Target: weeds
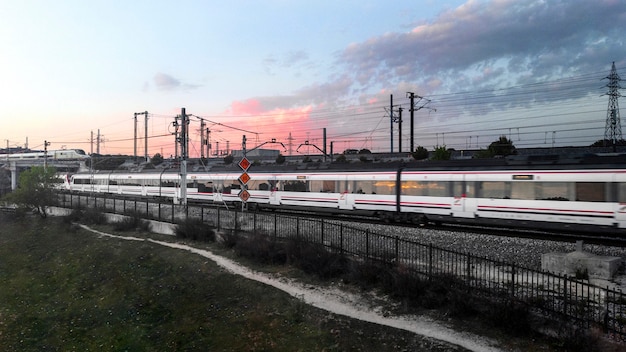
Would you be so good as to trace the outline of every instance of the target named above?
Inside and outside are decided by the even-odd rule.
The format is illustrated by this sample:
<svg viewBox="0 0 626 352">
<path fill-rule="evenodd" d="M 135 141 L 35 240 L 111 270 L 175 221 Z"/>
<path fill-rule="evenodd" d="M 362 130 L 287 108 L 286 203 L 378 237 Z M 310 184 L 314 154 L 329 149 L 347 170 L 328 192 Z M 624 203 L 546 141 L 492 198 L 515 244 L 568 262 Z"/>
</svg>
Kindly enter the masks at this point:
<svg viewBox="0 0 626 352">
<path fill-rule="evenodd" d="M 214 242 L 216 238 L 215 232 L 213 228 L 205 223 L 198 219 L 186 218 L 188 219 L 178 222 L 175 228 L 175 233 L 177 237 L 185 239 L 190 239 L 196 241 L 210 242 Z"/>
<path fill-rule="evenodd" d="M 127 213 L 122 219 L 113 223 L 113 227 L 115 231 L 125 232 L 139 230 L 139 231 L 150 232 L 150 223 L 142 218 L 141 214 L 135 213 Z"/>
</svg>

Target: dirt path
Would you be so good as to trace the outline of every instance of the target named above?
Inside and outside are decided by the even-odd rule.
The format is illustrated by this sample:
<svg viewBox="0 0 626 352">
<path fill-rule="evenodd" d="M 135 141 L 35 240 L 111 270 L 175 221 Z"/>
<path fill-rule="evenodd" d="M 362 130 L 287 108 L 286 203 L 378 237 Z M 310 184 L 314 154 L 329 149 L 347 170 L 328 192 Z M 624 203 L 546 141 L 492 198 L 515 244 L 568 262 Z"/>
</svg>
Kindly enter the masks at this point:
<svg viewBox="0 0 626 352">
<path fill-rule="evenodd" d="M 125 240 L 146 241 L 176 249 L 185 250 L 211 260 L 221 267 L 230 272 L 274 287 L 302 300 L 306 303 L 318 308 L 337 314 L 352 318 L 387 326 L 412 332 L 417 334 L 460 346 L 472 351 L 488 352 L 502 351 L 496 347 L 497 343 L 482 337 L 467 333 L 456 331 L 422 316 L 384 316 L 380 311 L 374 310 L 362 303 L 367 302 L 365 298 L 333 288 L 323 288 L 315 287 L 284 278 L 277 278 L 267 274 L 253 271 L 229 259 L 216 255 L 210 251 L 196 248 L 187 245 L 134 237 L 113 235 L 92 229 L 87 226 L 81 225 L 81 227 L 98 235 Z"/>
</svg>

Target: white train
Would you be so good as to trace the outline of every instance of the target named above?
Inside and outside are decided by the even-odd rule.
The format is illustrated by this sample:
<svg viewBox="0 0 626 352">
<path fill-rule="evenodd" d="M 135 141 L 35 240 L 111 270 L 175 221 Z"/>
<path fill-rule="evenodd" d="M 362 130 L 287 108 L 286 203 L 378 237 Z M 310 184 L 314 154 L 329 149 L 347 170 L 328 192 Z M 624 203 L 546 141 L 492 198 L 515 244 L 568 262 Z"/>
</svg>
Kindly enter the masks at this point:
<svg viewBox="0 0 626 352">
<path fill-rule="evenodd" d="M 81 161 L 86 160 L 90 158 L 83 149 L 63 149 L 59 150 L 51 150 L 47 151 L 47 158 L 50 160 L 63 160 L 74 161 L 76 160 Z M 46 157 L 46 153 L 43 151 L 32 151 L 30 152 L 17 153 L 7 154 L 0 154 L 0 162 L 4 160 L 32 160 L 43 159 Z"/>
<path fill-rule="evenodd" d="M 249 193 L 248 206 L 254 208 L 290 208 L 304 210 L 370 214 L 385 219 L 408 221 L 423 224 L 430 222 L 451 222 L 569 230 L 618 232 L 626 230 L 626 168 L 621 164 L 604 167 L 548 165 L 539 168 L 526 165 L 478 167 L 474 164 L 466 163 L 473 166 L 450 169 L 443 167 L 428 170 L 403 168 L 393 170 L 359 171 L 333 171 L 249 172 L 250 180 L 246 186 Z M 73 192 L 91 192 L 150 197 L 163 197 L 178 202 L 180 197 L 180 174 L 172 172 L 130 173 L 77 173 L 67 180 L 66 187 Z M 187 197 L 190 202 L 232 203 L 240 201 L 240 172 L 188 173 L 187 180 Z"/>
</svg>

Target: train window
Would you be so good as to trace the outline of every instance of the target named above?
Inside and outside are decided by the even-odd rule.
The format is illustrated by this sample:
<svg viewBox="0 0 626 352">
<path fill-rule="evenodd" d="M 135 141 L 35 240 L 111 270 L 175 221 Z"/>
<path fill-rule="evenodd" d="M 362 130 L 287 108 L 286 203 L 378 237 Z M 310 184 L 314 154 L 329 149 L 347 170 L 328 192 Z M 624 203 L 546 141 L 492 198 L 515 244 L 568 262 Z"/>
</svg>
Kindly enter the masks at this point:
<svg viewBox="0 0 626 352">
<path fill-rule="evenodd" d="M 177 182 L 169 180 L 165 181 L 162 181 L 161 183 L 161 187 L 177 187 Z"/>
<path fill-rule="evenodd" d="M 268 190 L 269 188 L 268 181 L 266 180 L 257 180 L 251 179 L 247 184 L 247 189 L 252 190 Z"/>
<path fill-rule="evenodd" d="M 511 182 L 511 192 L 510 198 L 513 199 L 531 200 L 535 200 L 535 186 L 533 182 Z"/>
<path fill-rule="evenodd" d="M 577 182 L 576 185 L 576 200 L 578 201 L 601 202 L 605 201 L 605 189 L 606 183 L 598 182 Z"/>
<path fill-rule="evenodd" d="M 474 182 L 453 181 L 453 196 L 458 197 L 459 197 L 463 196 L 471 198 L 475 197 L 475 186 Z"/>
<path fill-rule="evenodd" d="M 574 192 L 574 184 L 570 182 L 536 182 L 535 185 L 535 194 L 537 200 L 554 200 L 567 201 L 575 199 Z"/>
<path fill-rule="evenodd" d="M 626 183 L 618 183 L 616 184 L 617 190 L 617 201 L 621 203 L 626 203 Z"/>
<path fill-rule="evenodd" d="M 143 181 L 145 181 L 145 185 L 148 186 L 158 187 L 159 185 L 159 180 L 157 179 L 147 179 Z"/>
<path fill-rule="evenodd" d="M 283 185 L 283 189 L 284 191 L 303 192 L 307 192 L 307 185 L 305 181 L 295 180 L 291 180 L 293 181 L 285 181 Z"/>
<path fill-rule="evenodd" d="M 376 182 L 367 180 L 368 181 L 355 181 L 354 187 L 355 193 L 364 194 L 377 194 L 376 189 Z"/>
<path fill-rule="evenodd" d="M 502 199 L 509 198 L 509 193 L 510 187 L 509 182 L 493 181 L 484 181 L 479 183 L 479 191 L 478 196 L 484 198 L 491 198 Z"/>
<path fill-rule="evenodd" d="M 308 182 L 310 182 L 310 190 L 313 192 L 334 193 L 336 191 L 335 184 L 336 186 L 336 181 L 332 180 L 313 180 Z"/>
<path fill-rule="evenodd" d="M 447 181 L 402 181 L 402 194 L 406 195 L 419 196 L 434 196 L 443 197 L 451 195 L 451 182 Z"/>
</svg>

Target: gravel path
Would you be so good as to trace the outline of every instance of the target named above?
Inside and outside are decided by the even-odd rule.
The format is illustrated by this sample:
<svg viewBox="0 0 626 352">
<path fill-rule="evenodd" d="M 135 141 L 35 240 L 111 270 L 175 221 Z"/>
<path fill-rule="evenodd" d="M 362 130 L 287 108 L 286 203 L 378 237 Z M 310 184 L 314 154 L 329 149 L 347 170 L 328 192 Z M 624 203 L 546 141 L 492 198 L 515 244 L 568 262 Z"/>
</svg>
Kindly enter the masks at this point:
<svg viewBox="0 0 626 352">
<path fill-rule="evenodd" d="M 363 303 L 369 300 L 357 294 L 345 292 L 337 288 L 321 288 L 303 284 L 292 280 L 254 271 L 231 260 L 217 255 L 207 250 L 181 244 L 133 237 L 113 235 L 92 229 L 82 224 L 81 227 L 97 235 L 132 241 L 146 241 L 176 249 L 183 250 L 208 258 L 229 272 L 272 286 L 300 299 L 313 306 L 334 313 L 365 321 L 401 329 L 438 340 L 471 351 L 491 352 L 502 351 L 497 346 L 497 342 L 465 332 L 456 331 L 439 323 L 422 316 L 404 316 L 400 317 L 388 316 L 379 309 L 373 309 Z"/>
</svg>

